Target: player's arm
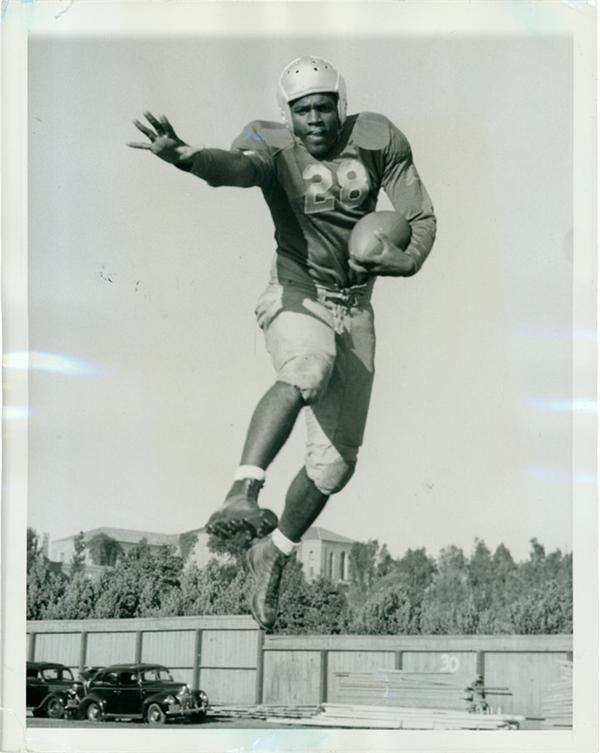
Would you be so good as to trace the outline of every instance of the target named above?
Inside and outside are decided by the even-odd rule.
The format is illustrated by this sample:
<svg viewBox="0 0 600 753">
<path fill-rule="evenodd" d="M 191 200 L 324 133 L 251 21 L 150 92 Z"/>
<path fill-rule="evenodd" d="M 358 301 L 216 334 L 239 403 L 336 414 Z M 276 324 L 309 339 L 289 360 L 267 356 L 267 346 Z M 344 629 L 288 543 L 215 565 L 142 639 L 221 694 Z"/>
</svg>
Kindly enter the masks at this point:
<svg viewBox="0 0 600 753">
<path fill-rule="evenodd" d="M 431 250 L 436 236 L 436 219 L 431 200 L 414 165 L 411 148 L 406 138 L 393 124 L 389 122 L 390 132 L 389 142 L 384 152 L 385 166 L 382 184 L 396 211 L 401 212 L 411 225 L 411 239 L 407 248 L 403 250 L 395 246 L 384 236 L 380 238 L 383 246 L 380 259 L 368 272 L 381 275 L 408 276 L 415 273 L 420 269 Z"/>
<path fill-rule="evenodd" d="M 208 149 L 200 145 L 191 146 L 179 138 L 167 118 L 163 115 L 156 117 L 151 112 L 144 112 L 145 117 L 149 125 L 134 119 L 134 125 L 148 138 L 147 142 L 128 142 L 129 147 L 150 151 L 161 159 L 203 179 L 211 186 L 225 185 L 243 187 L 257 185 L 257 174 L 253 162 L 240 152 L 217 149 Z"/>
</svg>

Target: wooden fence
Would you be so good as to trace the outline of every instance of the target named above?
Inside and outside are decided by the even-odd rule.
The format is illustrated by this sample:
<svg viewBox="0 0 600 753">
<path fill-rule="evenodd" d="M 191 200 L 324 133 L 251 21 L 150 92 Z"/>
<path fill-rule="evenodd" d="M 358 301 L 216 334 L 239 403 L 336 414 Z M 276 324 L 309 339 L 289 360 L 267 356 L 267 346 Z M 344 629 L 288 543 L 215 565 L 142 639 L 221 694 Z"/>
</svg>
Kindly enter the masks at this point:
<svg viewBox="0 0 600 753">
<path fill-rule="evenodd" d="M 61 662 L 75 670 L 91 665 L 104 665 L 120 662 L 156 662 L 168 666 L 175 676 L 206 691 L 213 704 L 315 704 L 326 701 L 335 702 L 335 673 L 371 671 L 379 669 L 403 669 L 419 672 L 450 672 L 466 686 L 482 674 L 487 686 L 509 687 L 513 696 L 490 697 L 494 711 L 523 714 L 530 718 L 540 718 L 544 690 L 559 679 L 559 664 L 567 658 L 572 658 L 572 635 L 444 636 L 400 636 L 315 635 L 309 636 L 265 635 L 248 616 L 206 617 L 144 618 L 135 619 L 31 621 L 27 623 L 29 660 L 49 660 Z"/>
</svg>

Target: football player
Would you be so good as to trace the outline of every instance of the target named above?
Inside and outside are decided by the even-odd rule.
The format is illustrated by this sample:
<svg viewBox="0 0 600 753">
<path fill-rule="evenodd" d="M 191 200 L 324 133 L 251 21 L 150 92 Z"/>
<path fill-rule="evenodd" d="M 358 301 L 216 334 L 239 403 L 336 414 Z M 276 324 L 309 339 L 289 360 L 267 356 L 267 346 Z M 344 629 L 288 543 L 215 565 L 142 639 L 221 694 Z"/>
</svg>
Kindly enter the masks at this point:
<svg viewBox="0 0 600 753">
<path fill-rule="evenodd" d="M 145 113 L 146 122 L 133 121 L 149 141 L 129 143 L 134 148 L 144 149 L 213 186 L 260 187 L 274 222 L 276 247 L 268 285 L 257 302 L 256 313 L 277 377 L 259 402 L 251 419 L 240 461 L 224 503 L 208 518 L 207 531 L 223 538 L 245 529 L 252 543 L 245 556 L 254 579 L 251 610 L 260 627 L 270 631 L 276 621 L 278 593 L 283 567 L 332 494 L 341 490 L 353 475 L 364 432 L 373 381 L 375 337 L 371 295 L 377 275 L 409 277 L 418 272 L 433 246 L 436 224 L 433 207 L 413 162 L 411 148 L 405 136 L 383 115 L 365 112 L 348 116 L 345 81 L 333 65 L 320 57 L 300 57 L 284 67 L 276 94 L 284 123 L 253 121 L 247 125 L 229 150 L 190 146 L 179 138 L 167 118 Z M 348 259 L 348 239 L 358 219 L 375 210 L 380 189 L 386 192 L 395 210 L 405 216 L 411 227 L 411 241 L 404 251 L 379 233 L 382 250 L 374 261 L 359 264 Z M 257 505 L 268 467 L 287 440 L 301 409 L 305 409 L 307 437 L 304 464 L 289 487 L 280 521 L 273 512 Z"/>
</svg>

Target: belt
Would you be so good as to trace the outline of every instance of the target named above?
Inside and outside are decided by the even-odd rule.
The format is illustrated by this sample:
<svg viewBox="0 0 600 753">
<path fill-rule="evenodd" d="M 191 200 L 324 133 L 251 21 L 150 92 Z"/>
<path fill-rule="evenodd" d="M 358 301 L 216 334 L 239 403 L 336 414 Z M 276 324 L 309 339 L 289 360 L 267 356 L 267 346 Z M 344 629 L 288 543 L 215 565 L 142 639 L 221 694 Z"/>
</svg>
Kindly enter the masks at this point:
<svg viewBox="0 0 600 753">
<path fill-rule="evenodd" d="M 345 329 L 345 321 L 352 308 L 355 308 L 370 302 L 371 286 L 365 285 L 357 285 L 347 288 L 342 288 L 334 289 L 317 286 L 317 299 L 329 308 L 333 315 L 334 331 L 338 334 L 342 334 Z"/>
<path fill-rule="evenodd" d="M 348 308 L 359 306 L 369 302 L 371 293 L 371 286 L 367 284 L 357 285 L 345 288 L 329 288 L 316 285 L 317 298 L 326 303 L 330 302 Z"/>
</svg>

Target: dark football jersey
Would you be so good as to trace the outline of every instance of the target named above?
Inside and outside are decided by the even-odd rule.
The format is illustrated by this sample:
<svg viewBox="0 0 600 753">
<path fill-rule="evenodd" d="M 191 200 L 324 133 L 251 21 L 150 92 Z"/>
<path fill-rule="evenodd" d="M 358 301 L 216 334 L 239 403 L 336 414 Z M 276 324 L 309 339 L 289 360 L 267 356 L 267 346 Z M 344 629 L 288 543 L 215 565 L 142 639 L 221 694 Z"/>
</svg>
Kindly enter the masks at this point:
<svg viewBox="0 0 600 753">
<path fill-rule="evenodd" d="M 353 227 L 362 216 L 375 210 L 379 192 L 383 188 L 395 209 L 406 217 L 413 230 L 408 251 L 420 267 L 432 246 L 435 235 L 435 217 L 430 199 L 414 166 L 410 146 L 405 136 L 384 116 L 373 113 L 362 113 L 347 117 L 336 150 L 329 159 L 313 158 L 300 140 L 283 124 L 265 121 L 252 121 L 233 142 L 231 150 L 242 153 L 251 161 L 254 173 L 251 184 L 261 188 L 275 224 L 276 254 L 275 273 L 278 279 L 309 279 L 327 286 L 344 287 L 365 281 L 348 266 L 348 240 Z M 226 176 L 219 176 L 218 183 L 226 182 Z"/>
</svg>

